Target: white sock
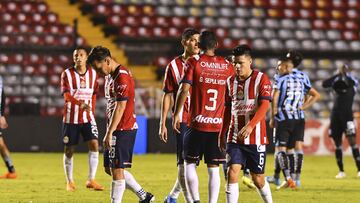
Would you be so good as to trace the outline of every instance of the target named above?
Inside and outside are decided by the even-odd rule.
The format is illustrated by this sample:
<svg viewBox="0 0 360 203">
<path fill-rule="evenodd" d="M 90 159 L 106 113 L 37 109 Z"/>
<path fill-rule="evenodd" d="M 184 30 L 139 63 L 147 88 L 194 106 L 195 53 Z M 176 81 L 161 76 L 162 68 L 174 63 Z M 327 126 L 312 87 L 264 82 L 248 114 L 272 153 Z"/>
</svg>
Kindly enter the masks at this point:
<svg viewBox="0 0 360 203">
<path fill-rule="evenodd" d="M 238 202 L 239 194 L 239 188 L 238 183 L 229 183 L 228 185 L 227 183 L 226 196 L 226 202 L 229 203 L 236 203 Z"/>
<path fill-rule="evenodd" d="M 199 201 L 200 199 L 198 185 L 199 185 L 198 181 L 198 177 L 196 171 L 196 164 L 194 163 L 186 163 L 185 166 L 185 171 L 186 185 L 186 189 L 187 187 L 189 191 L 194 202 L 195 201 Z"/>
<path fill-rule="evenodd" d="M 124 170 L 124 174 L 126 185 L 126 187 L 136 194 L 139 198 L 140 200 L 144 200 L 146 197 L 146 193 L 140 185 L 135 179 L 131 173 L 126 170 Z"/>
<path fill-rule="evenodd" d="M 263 187 L 264 188 L 258 189 L 257 187 L 257 190 L 261 197 L 264 201 L 266 203 L 270 203 L 274 202 L 272 200 L 272 196 L 271 192 L 270 187 L 267 181 L 265 179 L 265 183 Z"/>
<path fill-rule="evenodd" d="M 97 152 L 89 151 L 88 155 L 89 167 L 89 180 L 94 180 L 95 178 L 96 173 L 98 165 L 99 152 Z"/>
<path fill-rule="evenodd" d="M 125 191 L 126 186 L 125 186 L 126 184 L 124 179 L 120 180 L 114 180 L 112 181 L 110 197 L 111 197 L 111 203 L 121 203 L 124 191 Z"/>
<path fill-rule="evenodd" d="M 217 203 L 220 189 L 220 178 L 219 167 L 214 167 L 212 168 L 208 168 L 208 173 L 209 177 L 208 182 L 208 202 L 211 203 Z"/>
<path fill-rule="evenodd" d="M 185 173 L 185 168 L 184 164 L 179 164 L 178 167 L 178 181 L 180 184 L 183 194 L 185 201 L 185 203 L 193 203 L 193 201 L 191 197 L 191 195 L 189 191 L 186 186 Z"/>
<path fill-rule="evenodd" d="M 63 159 L 64 170 L 65 172 L 67 182 L 73 182 L 73 157 L 69 158 L 64 154 Z"/>
<path fill-rule="evenodd" d="M 169 194 L 171 198 L 177 199 L 181 191 L 181 186 L 179 181 L 177 180 L 179 179 L 177 179 L 172 189 Z"/>
</svg>

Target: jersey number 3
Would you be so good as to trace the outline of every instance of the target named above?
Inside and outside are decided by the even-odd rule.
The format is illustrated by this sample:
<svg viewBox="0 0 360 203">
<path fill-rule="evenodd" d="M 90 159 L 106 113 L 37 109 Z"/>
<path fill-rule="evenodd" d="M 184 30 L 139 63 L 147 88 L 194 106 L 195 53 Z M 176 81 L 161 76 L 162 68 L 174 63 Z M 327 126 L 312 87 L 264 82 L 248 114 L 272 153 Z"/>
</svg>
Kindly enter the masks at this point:
<svg viewBox="0 0 360 203">
<path fill-rule="evenodd" d="M 212 94 L 211 98 L 209 95 L 209 100 L 212 104 L 211 106 L 205 105 L 205 109 L 209 111 L 213 111 L 217 109 L 216 108 L 217 100 L 216 102 L 218 95 L 218 91 L 215 89 L 208 89 L 207 92 L 207 94 Z"/>
</svg>

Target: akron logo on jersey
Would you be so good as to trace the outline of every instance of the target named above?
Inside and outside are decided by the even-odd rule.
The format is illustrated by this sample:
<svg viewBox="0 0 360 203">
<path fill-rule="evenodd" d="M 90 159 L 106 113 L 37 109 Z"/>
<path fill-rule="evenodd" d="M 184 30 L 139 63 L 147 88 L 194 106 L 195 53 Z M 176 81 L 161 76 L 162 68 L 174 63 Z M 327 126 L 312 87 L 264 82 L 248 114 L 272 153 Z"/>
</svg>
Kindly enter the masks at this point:
<svg viewBox="0 0 360 203">
<path fill-rule="evenodd" d="M 69 137 L 68 136 L 64 136 L 63 141 L 64 144 L 67 144 L 69 141 Z"/>
</svg>

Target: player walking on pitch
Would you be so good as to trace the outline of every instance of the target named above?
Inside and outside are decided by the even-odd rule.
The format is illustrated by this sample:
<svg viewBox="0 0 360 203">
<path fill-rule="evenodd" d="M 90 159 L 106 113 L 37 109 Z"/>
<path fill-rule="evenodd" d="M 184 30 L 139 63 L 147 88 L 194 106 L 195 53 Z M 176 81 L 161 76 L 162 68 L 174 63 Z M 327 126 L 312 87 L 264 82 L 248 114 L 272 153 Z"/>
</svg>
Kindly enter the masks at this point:
<svg viewBox="0 0 360 203">
<path fill-rule="evenodd" d="M 228 170 L 228 178 L 226 192 L 226 203 L 234 203 L 238 202 L 239 194 L 238 178 L 241 168 L 249 168 L 253 181 L 257 188 L 257 190 L 265 203 L 272 203 L 272 196 L 269 184 L 264 178 L 264 174 L 266 159 L 266 146 L 268 142 L 266 131 L 265 119 L 271 98 L 271 84 L 269 78 L 263 73 L 251 68 L 252 60 L 250 47 L 246 45 L 240 45 L 232 51 L 235 58 L 233 63 L 235 68 L 235 74 L 228 78 L 226 84 L 225 105 L 224 120 L 222 129 L 219 135 L 219 147 L 224 151 L 226 146 L 226 151 Z M 227 131 L 228 135 L 224 135 Z"/>
<path fill-rule="evenodd" d="M 130 71 L 124 66 L 119 64 L 112 58 L 109 50 L 105 47 L 97 46 L 91 50 L 87 61 L 100 75 L 105 76 L 105 94 L 107 101 L 107 108 L 106 112 L 107 118 L 107 131 L 103 141 L 104 147 L 106 148 L 104 152 L 104 163 L 105 169 L 111 169 L 111 173 L 107 171 L 112 177 L 112 181 L 110 195 L 112 203 L 121 203 L 124 191 L 127 187 L 134 192 L 139 198 L 141 203 L 153 202 L 155 198 L 152 194 L 145 191 L 137 182 L 130 172 L 126 171 L 125 168 L 130 168 L 132 164 L 132 158 L 137 129 L 136 116 L 134 112 L 135 98 L 135 85 L 133 77 Z"/>
</svg>

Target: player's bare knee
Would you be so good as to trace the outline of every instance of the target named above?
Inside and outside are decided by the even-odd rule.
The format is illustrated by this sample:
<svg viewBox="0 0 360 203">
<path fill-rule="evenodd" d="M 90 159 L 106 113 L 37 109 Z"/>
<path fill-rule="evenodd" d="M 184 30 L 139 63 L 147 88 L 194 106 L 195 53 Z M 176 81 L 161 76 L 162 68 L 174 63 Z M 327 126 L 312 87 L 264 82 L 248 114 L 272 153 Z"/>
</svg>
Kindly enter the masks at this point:
<svg viewBox="0 0 360 203">
<path fill-rule="evenodd" d="M 93 139 L 94 140 L 90 140 L 88 143 L 89 151 L 95 152 L 99 151 L 98 142 L 97 140 Z"/>
<path fill-rule="evenodd" d="M 251 177 L 252 175 L 252 179 L 255 185 L 258 189 L 260 189 L 264 187 L 265 183 L 264 175 L 262 174 L 253 174 L 252 172 Z"/>
<path fill-rule="evenodd" d="M 232 166 L 228 167 L 227 175 L 228 177 L 228 183 L 234 183 L 238 182 L 238 177 L 240 172 L 241 164 L 240 166 L 236 166 L 230 165 Z"/>
<path fill-rule="evenodd" d="M 124 179 L 124 169 L 122 168 L 114 168 L 116 169 L 112 169 L 112 172 L 113 180 L 120 180 Z"/>
<path fill-rule="evenodd" d="M 71 158 L 73 156 L 74 152 L 74 147 L 65 147 L 64 152 L 67 158 Z"/>
</svg>

